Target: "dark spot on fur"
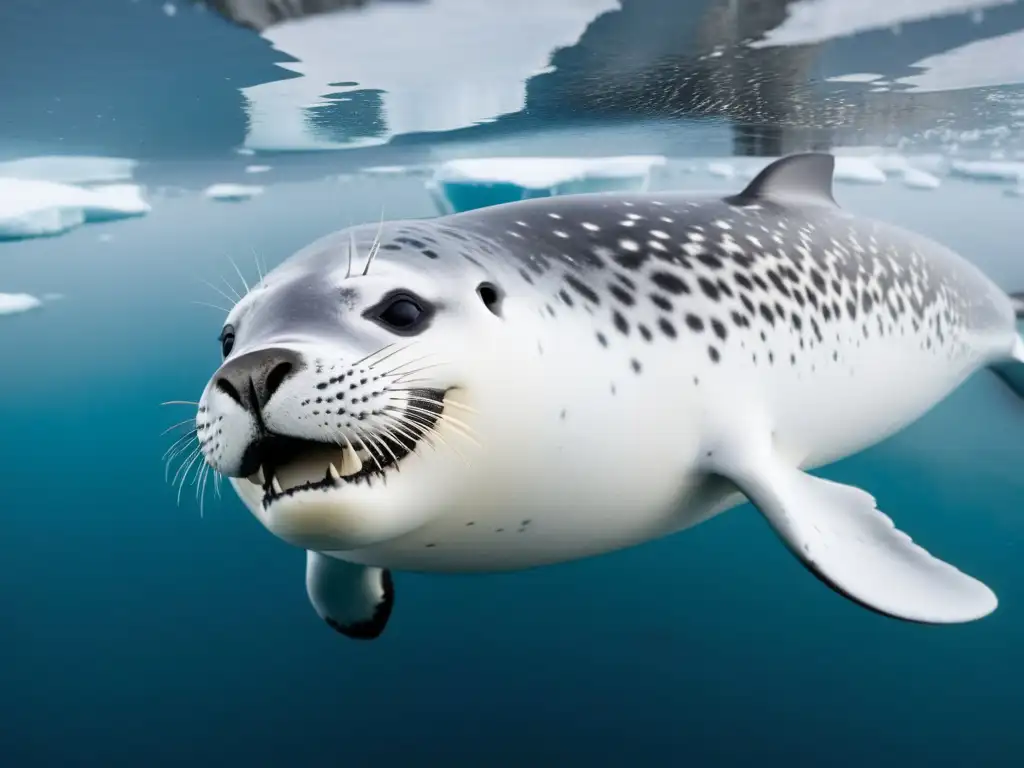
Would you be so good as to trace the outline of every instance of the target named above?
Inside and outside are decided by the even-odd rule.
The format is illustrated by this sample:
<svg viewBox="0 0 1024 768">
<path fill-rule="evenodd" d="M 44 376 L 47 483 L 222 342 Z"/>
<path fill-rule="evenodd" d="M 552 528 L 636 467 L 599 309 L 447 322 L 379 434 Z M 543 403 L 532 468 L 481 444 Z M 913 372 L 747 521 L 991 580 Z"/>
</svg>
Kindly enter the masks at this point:
<svg viewBox="0 0 1024 768">
<path fill-rule="evenodd" d="M 690 293 L 690 288 L 682 279 L 675 275 L 665 272 L 659 271 L 651 274 L 651 280 L 655 285 L 671 294 L 678 295 L 685 293 Z"/>
</svg>

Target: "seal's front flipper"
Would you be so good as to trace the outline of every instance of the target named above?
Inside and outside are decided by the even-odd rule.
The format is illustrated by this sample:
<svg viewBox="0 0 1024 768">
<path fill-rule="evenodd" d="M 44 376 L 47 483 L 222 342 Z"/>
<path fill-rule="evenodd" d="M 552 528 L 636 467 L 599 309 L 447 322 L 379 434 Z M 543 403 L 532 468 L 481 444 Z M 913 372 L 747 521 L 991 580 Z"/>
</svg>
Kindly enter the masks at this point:
<svg viewBox="0 0 1024 768">
<path fill-rule="evenodd" d="M 352 639 L 375 639 L 384 631 L 392 611 L 394 600 L 394 587 L 389 570 L 350 563 L 308 550 L 307 555 L 306 580 L 307 594 L 318 615 L 338 632 Z"/>
<path fill-rule="evenodd" d="M 759 462 L 722 462 L 715 470 L 732 481 L 760 511 L 790 550 L 823 582 L 841 594 L 870 609 L 895 618 L 930 624 L 962 623 L 984 617 L 997 607 L 997 598 L 986 585 L 931 555 L 894 526 L 892 521 L 876 508 L 873 496 L 857 488 L 825 480 L 770 460 Z"/>
</svg>

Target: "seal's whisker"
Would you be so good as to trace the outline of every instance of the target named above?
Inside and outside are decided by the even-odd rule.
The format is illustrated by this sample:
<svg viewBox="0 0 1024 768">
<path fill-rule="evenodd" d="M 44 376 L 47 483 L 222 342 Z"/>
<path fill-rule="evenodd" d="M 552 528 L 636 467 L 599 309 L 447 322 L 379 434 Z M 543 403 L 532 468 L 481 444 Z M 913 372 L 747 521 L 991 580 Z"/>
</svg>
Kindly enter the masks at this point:
<svg viewBox="0 0 1024 768">
<path fill-rule="evenodd" d="M 416 369 L 394 374 L 396 383 L 404 383 L 406 377 L 415 375 L 425 371 L 442 367 L 443 367 L 449 364 L 446 362 L 439 362 L 426 365 Z"/>
<path fill-rule="evenodd" d="M 227 278 L 222 276 L 221 278 L 231 293 L 234 294 L 236 302 L 241 301 L 242 297 L 235 288 L 231 284 L 227 279 Z"/>
<path fill-rule="evenodd" d="M 245 288 L 246 293 L 250 292 L 250 287 L 244 276 L 235 261 L 229 255 L 228 258 L 242 282 Z"/>
<path fill-rule="evenodd" d="M 395 350 L 371 364 L 368 366 L 371 370 L 384 361 L 401 352 L 409 349 L 418 343 L 413 341 Z M 366 360 L 395 345 L 392 343 L 363 359 Z M 355 364 L 357 364 L 364 361 L 359 361 Z"/>
<path fill-rule="evenodd" d="M 363 276 L 367 275 L 371 265 L 379 250 L 381 245 L 381 238 L 383 229 L 384 215 L 384 207 L 382 206 L 381 216 L 380 221 L 376 235 L 369 252 L 363 271 Z"/>
<path fill-rule="evenodd" d="M 171 481 L 172 486 L 176 485 L 183 469 L 190 460 L 200 452 L 200 447 L 198 444 L 192 447 L 185 459 L 179 465 Z"/>
<path fill-rule="evenodd" d="M 164 406 L 169 405 L 178 405 L 197 406 L 200 404 L 195 401 L 171 400 L 160 403 L 160 405 Z"/>
<path fill-rule="evenodd" d="M 349 234 L 348 257 L 348 267 L 347 269 L 346 278 L 351 277 L 352 263 L 353 263 L 354 255 L 358 250 L 355 239 L 354 231 L 350 230 Z"/>
<path fill-rule="evenodd" d="M 177 499 L 176 503 L 180 506 L 181 495 L 183 491 L 184 485 L 188 475 L 192 468 L 200 457 L 201 453 L 198 447 L 191 455 L 191 457 L 185 466 L 185 470 L 181 477 L 181 481 L 178 485 Z"/>
<path fill-rule="evenodd" d="M 230 313 L 231 310 L 222 306 L 208 302 L 193 300 L 189 303 L 204 306 L 218 310 L 226 314 Z"/>
<path fill-rule="evenodd" d="M 201 478 L 197 492 L 199 503 L 201 519 L 204 516 L 206 492 L 210 477 L 214 477 L 214 489 L 216 498 L 220 499 L 219 486 L 219 473 L 204 461 L 200 472 Z"/>
<path fill-rule="evenodd" d="M 410 403 L 406 401 L 405 409 L 410 413 L 421 415 L 427 418 L 433 418 L 438 417 L 444 419 L 450 423 L 472 433 L 473 431 L 472 427 L 452 416 L 443 412 L 439 414 L 435 412 Z"/>
<path fill-rule="evenodd" d="M 171 444 L 171 446 L 164 453 L 165 457 L 174 450 L 174 447 L 179 444 L 182 440 L 186 440 L 190 438 L 197 437 L 198 432 L 194 429 L 177 436 Z"/>
<path fill-rule="evenodd" d="M 399 430 L 401 435 L 410 441 L 409 445 L 405 447 L 413 453 L 421 439 L 431 448 L 436 451 L 437 447 L 429 439 L 425 431 L 421 430 L 418 437 L 414 431 L 406 426 L 405 423 L 390 413 L 381 413 L 382 416 L 389 419 L 393 422 L 392 428 Z"/>
<path fill-rule="evenodd" d="M 181 427 L 185 425 L 192 425 L 191 429 L 194 434 L 195 430 L 195 419 L 189 418 L 178 422 L 170 426 L 160 433 L 160 436 L 164 436 L 173 430 Z"/>
<path fill-rule="evenodd" d="M 449 399 L 445 399 L 444 408 L 454 407 L 470 414 L 477 414 L 478 411 L 467 405 L 459 403 Z M 436 405 L 436 400 L 416 395 L 407 395 L 403 398 L 409 402 L 415 402 L 424 403 L 430 405 Z M 398 391 L 415 392 L 419 390 L 411 389 L 399 390 L 390 389 L 390 391 Z"/>
<path fill-rule="evenodd" d="M 357 366 L 362 364 L 371 358 L 392 347 L 396 344 L 393 342 L 382 347 L 375 351 L 352 363 L 351 366 Z M 373 364 L 368 367 L 372 368 Z"/>
<path fill-rule="evenodd" d="M 403 384 L 431 384 L 435 383 L 434 380 L 422 377 L 410 379 L 405 379 L 403 374 L 403 378 L 396 378 L 394 383 Z M 391 392 L 417 391 L 423 389 L 420 387 L 415 388 L 407 387 L 395 387 L 388 385 L 388 391 Z"/>
<path fill-rule="evenodd" d="M 465 426 L 460 422 L 445 414 L 443 414 L 438 418 L 438 422 L 443 422 L 447 424 L 451 430 L 478 448 L 482 447 L 480 443 L 475 437 L 475 433 L 472 429 Z M 417 416 L 417 414 L 410 414 L 411 418 Z"/>
<path fill-rule="evenodd" d="M 185 450 L 187 450 L 192 446 L 194 442 L 198 443 L 198 438 L 192 435 L 185 435 L 180 439 L 170 448 L 166 451 L 163 460 L 169 464 L 172 461 Z"/>
<path fill-rule="evenodd" d="M 403 363 L 395 368 L 382 374 L 384 376 L 393 376 L 397 377 L 415 374 L 431 368 L 441 367 L 447 364 L 446 362 L 440 362 L 432 363 L 422 367 L 412 370 L 408 370 L 404 371 L 400 370 L 406 366 L 415 364 L 432 356 L 428 354 Z"/>
<path fill-rule="evenodd" d="M 367 429 L 364 433 L 364 440 L 368 440 L 373 447 L 374 445 L 379 453 L 379 458 L 386 459 L 385 452 L 390 452 L 384 450 L 386 447 L 386 442 Z M 383 466 L 379 461 L 375 461 L 377 464 L 383 477 Z M 400 467 L 396 464 L 394 467 L 396 471 L 400 471 Z M 374 455 L 372 450 L 370 455 Z"/>
<path fill-rule="evenodd" d="M 387 452 L 391 457 L 397 470 L 401 468 L 398 465 L 399 460 L 397 456 L 388 444 L 388 440 L 403 446 L 405 445 L 400 438 L 400 436 L 395 434 L 393 430 L 386 425 L 380 427 L 386 439 L 381 441 Z M 415 448 L 415 443 L 408 449 L 411 450 Z"/>
<path fill-rule="evenodd" d="M 408 424 L 413 425 L 421 430 L 432 430 L 439 439 L 442 437 L 438 434 L 436 427 L 428 421 L 433 418 L 438 422 L 445 421 L 451 429 L 462 437 L 473 443 L 476 447 L 480 447 L 480 443 L 476 440 L 474 431 L 469 427 L 443 413 L 439 414 L 431 411 L 424 411 L 417 413 L 414 406 L 406 406 L 402 408 L 395 406 L 386 406 L 385 410 L 389 409 L 399 413 Z"/>
<path fill-rule="evenodd" d="M 213 284 L 203 279 L 200 279 L 201 282 L 216 292 L 233 306 L 236 304 L 239 299 L 237 297 L 233 299 L 233 298 Z"/>
<path fill-rule="evenodd" d="M 169 477 L 171 466 L 176 459 L 184 453 L 193 447 L 193 443 L 188 443 L 174 450 L 174 453 L 165 460 L 164 478 L 164 482 L 170 482 Z"/>
<path fill-rule="evenodd" d="M 196 479 L 193 483 L 196 487 L 196 498 L 199 505 L 200 517 L 204 517 L 205 486 L 208 475 L 209 465 L 203 462 L 199 470 L 196 474 Z"/>
<path fill-rule="evenodd" d="M 401 415 L 405 422 L 412 426 L 414 426 L 423 433 L 429 432 L 444 446 L 450 450 L 466 463 L 469 464 L 468 460 L 457 448 L 446 441 L 437 431 L 435 426 L 421 421 L 422 417 L 404 410 Z M 465 435 L 461 435 L 471 441 L 479 445 L 476 441 Z"/>
<path fill-rule="evenodd" d="M 197 439 L 197 434 L 195 431 L 191 431 L 179 436 L 165 452 L 162 458 L 166 459 L 170 453 L 184 441 L 188 441 L 194 438 Z"/>
<path fill-rule="evenodd" d="M 377 456 L 372 449 L 366 438 L 366 431 L 357 425 L 352 425 L 352 427 L 360 437 L 360 439 L 377 468 L 379 473 L 383 474 L 384 470 Z"/>
<path fill-rule="evenodd" d="M 190 463 L 189 469 L 182 478 L 178 491 L 178 502 L 180 506 L 180 498 L 184 488 L 185 484 L 188 479 L 188 474 L 194 467 L 195 471 L 192 475 L 192 485 L 196 485 L 203 463 L 199 454 L 197 454 Z"/>
<path fill-rule="evenodd" d="M 395 367 L 384 373 L 381 375 L 388 375 L 404 366 L 409 365 L 428 358 L 429 357 L 436 354 L 435 352 L 428 352 L 423 355 L 398 363 Z M 395 353 L 409 349 L 416 342 L 412 342 L 404 347 L 402 350 L 396 350 Z M 375 362 L 376 365 L 388 358 L 384 358 Z"/>
<path fill-rule="evenodd" d="M 257 253 L 256 252 L 255 248 L 250 246 L 251 251 L 259 280 L 257 286 L 261 285 L 263 281 L 265 276 L 263 267 L 262 267 Z"/>
</svg>

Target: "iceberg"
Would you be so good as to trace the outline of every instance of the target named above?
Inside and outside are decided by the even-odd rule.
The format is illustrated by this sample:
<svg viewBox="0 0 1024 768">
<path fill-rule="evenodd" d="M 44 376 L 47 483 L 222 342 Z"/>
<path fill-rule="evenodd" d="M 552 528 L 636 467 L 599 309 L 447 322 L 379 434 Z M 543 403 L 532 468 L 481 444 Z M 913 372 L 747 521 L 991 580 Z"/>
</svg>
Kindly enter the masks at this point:
<svg viewBox="0 0 1024 768">
<path fill-rule="evenodd" d="M 5 315 L 20 314 L 37 308 L 42 305 L 42 300 L 32 295 L 24 293 L 0 293 L 0 315 Z"/>
<path fill-rule="evenodd" d="M 265 165 L 253 164 L 245 167 L 245 172 L 252 174 L 263 173 L 267 172 L 271 170 L 271 166 Z"/>
<path fill-rule="evenodd" d="M 82 184 L 120 182 L 132 179 L 137 164 L 136 160 L 125 158 L 93 156 L 58 156 L 29 157 L 0 163 L 0 177 L 48 181 L 69 184 Z"/>
<path fill-rule="evenodd" d="M 664 155 L 585 158 L 543 157 L 504 157 L 459 159 L 441 163 L 426 186 L 441 213 L 464 211 L 524 199 L 576 193 L 630 190 L 646 190 L 649 186 L 651 173 L 654 168 L 666 164 Z"/>
<path fill-rule="evenodd" d="M 0 241 L 62 234 L 86 222 L 108 221 L 147 214 L 151 207 L 143 200 L 140 186 L 129 184 L 108 185 L 88 188 L 69 184 L 29 179 L 0 178 Z"/>
<path fill-rule="evenodd" d="M 207 198 L 219 201 L 232 202 L 237 202 L 250 199 L 263 193 L 264 189 L 262 186 L 227 183 L 217 183 L 206 188 L 203 193 Z"/>
</svg>

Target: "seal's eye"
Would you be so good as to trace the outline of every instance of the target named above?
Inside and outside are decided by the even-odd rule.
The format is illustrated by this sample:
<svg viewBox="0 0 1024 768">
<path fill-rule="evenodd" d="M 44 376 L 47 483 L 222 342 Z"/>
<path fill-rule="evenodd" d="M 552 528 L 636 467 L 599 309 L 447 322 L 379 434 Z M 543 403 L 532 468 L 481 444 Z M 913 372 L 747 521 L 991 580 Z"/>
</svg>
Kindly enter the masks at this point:
<svg viewBox="0 0 1024 768">
<path fill-rule="evenodd" d="M 501 309 L 502 295 L 500 291 L 494 284 L 488 282 L 484 282 L 477 286 L 477 294 L 487 309 L 493 314 L 499 317 L 501 316 Z"/>
<path fill-rule="evenodd" d="M 409 299 L 401 298 L 394 301 L 380 314 L 380 318 L 388 324 L 396 328 L 407 329 L 417 322 L 422 313 L 421 309 L 416 303 Z"/>
<path fill-rule="evenodd" d="M 223 329 L 219 338 L 221 345 L 223 357 L 227 357 L 232 351 L 235 341 L 235 331 L 232 325 L 226 325 Z"/>
<path fill-rule="evenodd" d="M 405 290 L 401 289 L 387 294 L 375 305 L 362 313 L 363 317 L 376 323 L 394 334 L 404 336 L 422 333 L 428 326 L 437 308 L 430 303 Z"/>
<path fill-rule="evenodd" d="M 378 319 L 393 329 L 407 331 L 413 328 L 423 316 L 424 312 L 420 305 L 411 298 L 403 296 L 391 300 L 377 315 Z"/>
</svg>

